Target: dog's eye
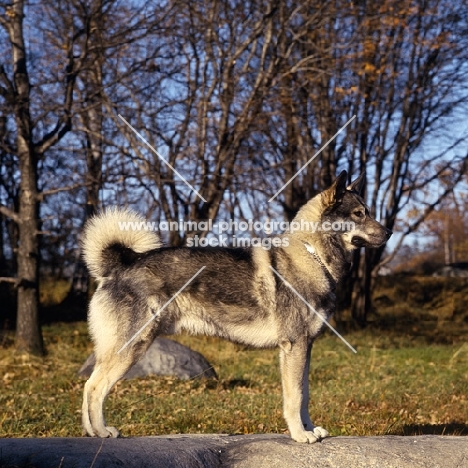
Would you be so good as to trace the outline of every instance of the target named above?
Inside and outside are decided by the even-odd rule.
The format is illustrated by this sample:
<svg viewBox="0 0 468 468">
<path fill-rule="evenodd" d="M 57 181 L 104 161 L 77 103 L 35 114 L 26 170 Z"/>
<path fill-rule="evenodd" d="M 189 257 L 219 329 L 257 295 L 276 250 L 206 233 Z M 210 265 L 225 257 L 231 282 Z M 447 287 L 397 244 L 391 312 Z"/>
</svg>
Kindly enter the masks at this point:
<svg viewBox="0 0 468 468">
<path fill-rule="evenodd" d="M 360 218 L 364 216 L 363 212 L 361 211 L 356 211 L 353 213 L 356 217 Z"/>
</svg>

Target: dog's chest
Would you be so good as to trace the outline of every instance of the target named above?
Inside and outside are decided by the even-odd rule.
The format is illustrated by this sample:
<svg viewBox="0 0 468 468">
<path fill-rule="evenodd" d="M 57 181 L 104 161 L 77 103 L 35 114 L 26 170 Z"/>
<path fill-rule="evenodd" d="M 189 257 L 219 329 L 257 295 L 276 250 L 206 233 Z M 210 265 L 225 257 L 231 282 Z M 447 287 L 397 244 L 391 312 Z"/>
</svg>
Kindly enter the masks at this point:
<svg viewBox="0 0 468 468">
<path fill-rule="evenodd" d="M 313 301 L 310 302 L 307 308 L 307 315 L 306 319 L 308 326 L 310 336 L 315 336 L 321 332 L 326 325 L 325 324 L 331 317 L 335 311 L 336 297 L 335 292 L 331 292 L 323 297 L 317 298 Z"/>
</svg>

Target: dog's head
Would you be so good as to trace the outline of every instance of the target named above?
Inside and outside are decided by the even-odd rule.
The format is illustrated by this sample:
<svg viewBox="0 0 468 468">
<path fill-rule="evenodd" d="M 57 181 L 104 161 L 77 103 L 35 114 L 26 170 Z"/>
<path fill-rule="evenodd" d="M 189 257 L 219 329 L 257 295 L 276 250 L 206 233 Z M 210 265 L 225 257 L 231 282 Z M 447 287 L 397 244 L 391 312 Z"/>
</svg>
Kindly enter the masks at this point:
<svg viewBox="0 0 468 468">
<path fill-rule="evenodd" d="M 321 193 L 321 198 L 323 210 L 322 215 L 322 224 L 327 221 L 330 223 L 335 223 L 336 230 L 336 234 L 340 235 L 347 250 L 352 250 L 361 247 L 377 248 L 383 245 L 391 236 L 392 232 L 370 216 L 369 210 L 362 196 L 365 174 L 361 174 L 357 179 L 348 186 L 346 186 L 347 175 L 346 171 L 342 171 L 330 188 Z M 338 225 L 342 223 L 341 229 Z"/>
<path fill-rule="evenodd" d="M 378 248 L 384 244 L 393 233 L 370 216 L 369 209 L 361 195 L 364 185 L 364 173 L 347 187 L 347 172 L 343 170 L 331 186 L 306 204 L 298 213 L 296 219 L 319 222 L 317 228 L 318 232 L 324 235 L 339 236 L 346 250 L 350 251 L 362 247 Z"/>
</svg>

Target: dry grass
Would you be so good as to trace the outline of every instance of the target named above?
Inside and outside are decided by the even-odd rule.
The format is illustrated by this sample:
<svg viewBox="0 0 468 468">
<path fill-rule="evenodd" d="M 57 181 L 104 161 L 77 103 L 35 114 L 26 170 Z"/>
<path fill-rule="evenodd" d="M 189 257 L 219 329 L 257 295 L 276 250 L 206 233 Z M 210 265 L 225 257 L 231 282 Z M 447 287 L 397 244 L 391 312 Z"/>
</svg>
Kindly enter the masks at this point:
<svg viewBox="0 0 468 468">
<path fill-rule="evenodd" d="M 349 333 L 346 338 L 359 352 L 355 355 L 333 335 L 326 335 L 319 339 L 315 347 L 310 378 L 312 391 L 310 407 L 313 420 L 327 428 L 334 435 L 361 435 L 434 433 L 466 434 L 468 426 L 468 344 L 428 343 L 428 338 L 368 329 Z M 125 436 L 177 433 L 236 433 L 287 432 L 281 413 L 282 408 L 277 352 L 270 350 L 250 350 L 219 340 L 202 337 L 177 337 L 179 341 L 202 353 L 215 367 L 220 380 L 202 380 L 182 381 L 172 378 L 148 378 L 119 382 L 106 403 L 107 423 L 119 427 Z M 3 386 L 0 398 L 0 405 L 3 409 L 0 419 L 0 437 L 81 436 L 80 415 L 83 381 L 75 374 L 91 350 L 84 323 L 48 325 L 43 331 L 49 355 L 42 360 L 13 355 L 12 347 L 0 349 L 0 376 Z"/>
<path fill-rule="evenodd" d="M 404 334 L 409 333 L 413 335 L 426 337 L 430 342 L 446 343 L 465 342 L 468 334 L 468 278 L 444 278 L 409 276 L 400 276 L 382 277 L 378 279 L 373 302 L 378 312 L 370 318 L 380 329 L 386 329 Z"/>
</svg>

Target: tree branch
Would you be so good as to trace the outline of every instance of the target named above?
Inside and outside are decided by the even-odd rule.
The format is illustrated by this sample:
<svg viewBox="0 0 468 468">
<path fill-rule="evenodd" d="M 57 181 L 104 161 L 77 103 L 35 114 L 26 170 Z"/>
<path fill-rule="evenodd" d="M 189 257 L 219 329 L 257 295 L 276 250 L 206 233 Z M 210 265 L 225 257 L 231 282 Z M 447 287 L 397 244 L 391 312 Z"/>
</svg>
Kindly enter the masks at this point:
<svg viewBox="0 0 468 468">
<path fill-rule="evenodd" d="M 45 190 L 38 194 L 37 199 L 42 202 L 46 196 L 48 196 L 65 191 L 70 191 L 82 186 L 84 184 L 73 184 L 75 185 L 65 187 L 61 187 L 53 189 Z"/>
<path fill-rule="evenodd" d="M 20 222 L 20 218 L 19 214 L 3 205 L 0 205 L 0 213 L 7 217 L 11 219 L 16 223 L 19 224 Z"/>
<path fill-rule="evenodd" d="M 71 120 L 73 101 L 73 93 L 77 76 L 82 67 L 87 54 L 88 48 L 84 47 L 77 61 L 73 54 L 73 47 L 77 39 L 86 33 L 85 29 L 80 29 L 73 37 L 68 52 L 68 61 L 66 67 L 66 84 L 64 94 L 65 95 L 62 114 L 58 120 L 56 126 L 41 139 L 35 146 L 37 153 L 42 154 L 59 141 L 70 131 L 72 126 Z"/>
<path fill-rule="evenodd" d="M 15 93 L 14 91 L 14 87 L 12 83 L 9 79 L 5 72 L 4 66 L 0 64 L 0 80 L 4 83 L 5 87 L 6 88 L 1 88 L 3 89 L 2 93 L 6 99 L 11 98 L 13 97 Z"/>
<path fill-rule="evenodd" d="M 448 187 L 444 191 L 433 203 L 429 204 L 421 215 L 416 221 L 406 228 L 394 249 L 392 253 L 380 261 L 372 270 L 377 272 L 379 268 L 388 263 L 393 259 L 401 246 L 406 236 L 416 231 L 420 226 L 443 200 L 451 193 L 462 179 L 467 171 L 468 163 L 466 159 L 462 164 L 455 181 Z"/>
<path fill-rule="evenodd" d="M 13 283 L 11 284 L 17 285 L 19 282 L 18 278 L 10 277 L 0 277 L 0 283 L 2 282 L 9 283 Z"/>
</svg>

